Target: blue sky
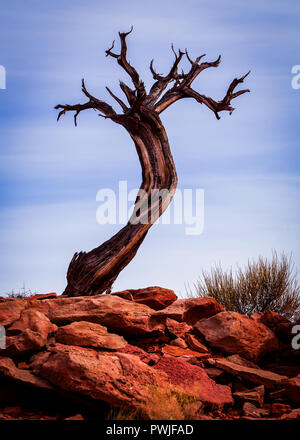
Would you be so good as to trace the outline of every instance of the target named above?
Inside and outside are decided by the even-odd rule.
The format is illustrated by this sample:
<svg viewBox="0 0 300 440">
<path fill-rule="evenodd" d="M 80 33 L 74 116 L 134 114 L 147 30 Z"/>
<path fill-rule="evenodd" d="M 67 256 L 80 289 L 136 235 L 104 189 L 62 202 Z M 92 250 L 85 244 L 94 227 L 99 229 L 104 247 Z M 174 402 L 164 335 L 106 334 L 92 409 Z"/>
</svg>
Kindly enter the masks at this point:
<svg viewBox="0 0 300 440">
<path fill-rule="evenodd" d="M 238 263 L 242 265 L 258 255 L 270 256 L 272 250 L 292 252 L 296 265 L 300 268 L 299 228 L 300 224 L 300 206 L 299 199 L 300 177 L 299 123 L 300 91 L 291 87 L 291 67 L 300 63 L 300 4 L 294 1 L 233 1 L 229 0 L 145 1 L 55 1 L 49 2 L 13 0 L 2 5 L 0 20 L 0 62 L 7 70 L 7 90 L 0 90 L 0 228 L 0 295 L 19 288 L 25 283 L 26 287 L 38 292 L 63 291 L 68 263 L 75 251 L 91 249 L 104 241 L 119 229 L 119 225 L 100 225 L 96 223 L 97 193 L 100 188 L 117 188 L 119 180 L 128 180 L 128 188 L 138 188 L 141 178 L 140 165 L 133 145 L 124 129 L 87 111 L 79 115 L 78 128 L 74 127 L 71 114 L 56 122 L 55 104 L 85 102 L 80 90 L 80 81 L 83 76 L 91 93 L 112 103 L 105 86 L 118 93 L 118 80 L 129 80 L 112 58 L 106 58 L 104 53 L 120 30 L 125 31 L 134 25 L 134 31 L 128 38 L 128 56 L 148 86 L 152 83 L 148 62 L 154 57 L 157 72 L 167 72 L 173 59 L 170 47 L 172 41 L 176 48 L 188 48 L 193 58 L 204 52 L 211 61 L 222 55 L 220 68 L 204 71 L 194 83 L 195 90 L 218 99 L 222 98 L 231 79 L 252 69 L 246 84 L 252 92 L 235 100 L 236 111 L 230 116 L 222 112 L 220 121 L 206 108 L 191 100 L 181 100 L 162 114 L 177 168 L 180 188 L 205 188 L 205 232 L 198 236 L 184 235 L 185 225 L 154 225 L 134 260 L 120 275 L 113 290 L 159 285 L 184 293 L 184 282 L 194 282 L 201 271 L 220 261 L 225 268 Z"/>
</svg>

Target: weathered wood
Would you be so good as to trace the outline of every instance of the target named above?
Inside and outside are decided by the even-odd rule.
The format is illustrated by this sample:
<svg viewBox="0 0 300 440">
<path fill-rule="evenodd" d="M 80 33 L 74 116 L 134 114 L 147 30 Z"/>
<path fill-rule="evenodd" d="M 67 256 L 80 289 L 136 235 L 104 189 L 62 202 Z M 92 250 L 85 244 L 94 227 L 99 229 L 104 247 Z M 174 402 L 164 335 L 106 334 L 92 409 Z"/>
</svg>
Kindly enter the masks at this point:
<svg viewBox="0 0 300 440">
<path fill-rule="evenodd" d="M 134 88 L 133 90 L 121 81 L 119 86 L 127 98 L 128 106 L 107 88 L 107 90 L 122 108 L 124 114 L 118 114 L 110 105 L 96 98 L 88 92 L 82 79 L 82 91 L 89 100 L 85 104 L 69 105 L 57 105 L 55 109 L 60 109 L 59 118 L 68 111 L 75 111 L 74 120 L 77 126 L 77 117 L 81 111 L 91 108 L 98 111 L 103 118 L 108 118 L 125 128 L 134 142 L 142 168 L 142 182 L 132 215 L 127 224 L 118 233 L 98 247 L 89 252 L 80 252 L 75 254 L 70 263 L 67 275 L 68 284 L 63 295 L 70 296 L 79 296 L 99 294 L 110 290 L 113 283 L 121 271 L 134 257 L 152 224 L 159 218 L 169 205 L 175 192 L 177 184 L 177 176 L 166 132 L 160 118 L 159 114 L 177 100 L 187 97 L 191 97 L 210 108 L 219 120 L 219 112 L 225 110 L 231 113 L 234 109 L 230 105 L 232 99 L 250 90 L 234 91 L 235 87 L 242 82 L 247 75 L 233 81 L 229 87 L 225 96 L 220 102 L 194 91 L 191 87 L 193 81 L 201 71 L 209 67 L 217 67 L 220 61 L 220 56 L 215 62 L 198 64 L 202 56 L 192 61 L 187 52 L 179 51 L 178 55 L 172 46 L 175 60 L 169 72 L 165 77 L 155 72 L 152 60 L 150 67 L 155 82 L 147 95 L 143 81 L 133 66 L 127 60 L 127 51 L 126 38 L 132 30 L 126 33 L 119 33 L 121 44 L 121 51 L 119 55 L 112 52 L 114 45 L 106 51 L 106 55 L 117 59 L 118 64 L 126 71 L 131 78 Z M 178 74 L 178 65 L 185 54 L 192 65 L 188 74 Z M 175 82 L 173 86 L 157 101 L 171 82 Z M 157 199 L 153 198 L 153 191 L 156 191 Z"/>
</svg>

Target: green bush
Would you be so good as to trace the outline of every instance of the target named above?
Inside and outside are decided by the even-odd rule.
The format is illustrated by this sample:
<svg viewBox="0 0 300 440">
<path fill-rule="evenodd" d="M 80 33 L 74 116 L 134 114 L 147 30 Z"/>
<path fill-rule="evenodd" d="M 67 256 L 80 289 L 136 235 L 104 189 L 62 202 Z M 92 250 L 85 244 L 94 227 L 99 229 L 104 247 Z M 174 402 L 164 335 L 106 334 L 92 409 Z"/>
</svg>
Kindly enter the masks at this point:
<svg viewBox="0 0 300 440">
<path fill-rule="evenodd" d="M 300 317 L 300 288 L 298 282 L 294 264 L 291 257 L 287 257 L 283 252 L 280 257 L 273 251 L 272 258 L 269 260 L 260 256 L 257 261 L 249 261 L 244 269 L 238 266 L 235 272 L 231 269 L 225 272 L 220 265 L 215 265 L 210 272 L 203 271 L 201 276 L 194 285 L 193 288 L 187 285 L 186 289 L 188 296 L 197 297 L 211 296 L 227 310 L 241 313 L 249 316 L 257 312 L 263 312 L 268 309 L 277 312 L 288 319 L 295 320 Z"/>
</svg>

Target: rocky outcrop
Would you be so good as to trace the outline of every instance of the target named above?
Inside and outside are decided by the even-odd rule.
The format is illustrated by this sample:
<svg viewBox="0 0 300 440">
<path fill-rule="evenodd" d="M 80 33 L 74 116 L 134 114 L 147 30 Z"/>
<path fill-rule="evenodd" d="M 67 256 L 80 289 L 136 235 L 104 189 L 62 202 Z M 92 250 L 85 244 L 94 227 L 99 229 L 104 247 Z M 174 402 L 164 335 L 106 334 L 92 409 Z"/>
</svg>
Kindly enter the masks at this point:
<svg viewBox="0 0 300 440">
<path fill-rule="evenodd" d="M 22 389 L 19 394 L 40 401 L 46 400 L 34 393 L 51 393 L 55 407 L 62 397 L 69 403 L 79 400 L 87 412 L 70 406 L 70 411 L 61 415 L 61 419 L 89 418 L 89 411 L 99 411 L 107 417 L 107 410 L 142 411 L 147 415 L 155 413 L 149 409 L 156 393 L 167 387 L 173 397 L 183 390 L 197 399 L 196 418 L 212 419 L 241 418 L 248 419 L 267 418 L 296 419 L 299 415 L 300 366 L 297 367 L 295 350 L 288 348 L 293 335 L 288 333 L 291 323 L 272 311 L 250 317 L 226 311 L 212 298 L 193 298 L 177 300 L 174 292 L 157 287 L 145 288 L 89 297 L 58 298 L 55 294 L 36 296 L 24 299 L 0 299 L 0 324 L 6 327 L 6 349 L 0 352 L 0 419 L 22 418 L 33 417 L 33 411 L 22 409 L 22 403 L 16 400 L 20 387 L 26 387 L 26 393 Z M 52 419 L 52 414 L 39 414 L 39 418 Z M 10 404 L 2 408 L 6 395 L 10 398 Z M 186 414 L 181 408 L 178 414 Z"/>
</svg>

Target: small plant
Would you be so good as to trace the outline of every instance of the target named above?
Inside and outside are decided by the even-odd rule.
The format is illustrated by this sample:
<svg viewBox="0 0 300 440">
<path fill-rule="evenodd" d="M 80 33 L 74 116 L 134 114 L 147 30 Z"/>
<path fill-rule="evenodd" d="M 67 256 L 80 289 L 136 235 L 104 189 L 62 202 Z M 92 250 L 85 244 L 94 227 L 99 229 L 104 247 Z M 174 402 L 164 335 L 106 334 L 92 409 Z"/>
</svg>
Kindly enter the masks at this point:
<svg viewBox="0 0 300 440">
<path fill-rule="evenodd" d="M 30 289 L 26 289 L 25 284 L 26 283 L 24 283 L 22 288 L 18 291 L 20 292 L 16 292 L 13 290 L 5 295 L 9 298 L 14 298 L 25 299 L 25 298 L 36 294 L 36 292 L 32 292 Z"/>
<path fill-rule="evenodd" d="M 278 313 L 287 318 L 295 321 L 300 315 L 300 289 L 297 278 L 297 272 L 291 258 L 282 253 L 280 258 L 274 250 L 270 261 L 260 256 L 257 261 L 249 261 L 244 269 L 238 266 L 234 275 L 232 268 L 226 272 L 221 268 L 220 264 L 213 267 L 210 272 L 202 271 L 202 277 L 196 282 L 192 288 L 188 285 L 186 289 L 188 296 L 192 297 L 201 296 L 199 297 L 209 296 L 215 298 L 226 310 L 238 312 L 249 316 L 257 312 L 263 312 L 268 309 Z"/>
<path fill-rule="evenodd" d="M 199 397 L 199 384 L 194 384 L 193 388 L 187 389 L 181 387 L 170 383 L 167 383 L 162 386 L 152 385 L 147 386 L 149 397 L 146 403 L 142 404 L 139 408 L 131 412 L 125 409 L 112 409 L 108 415 L 108 420 L 143 420 L 147 419 L 154 420 L 196 420 L 203 412 L 203 404 Z"/>
</svg>

